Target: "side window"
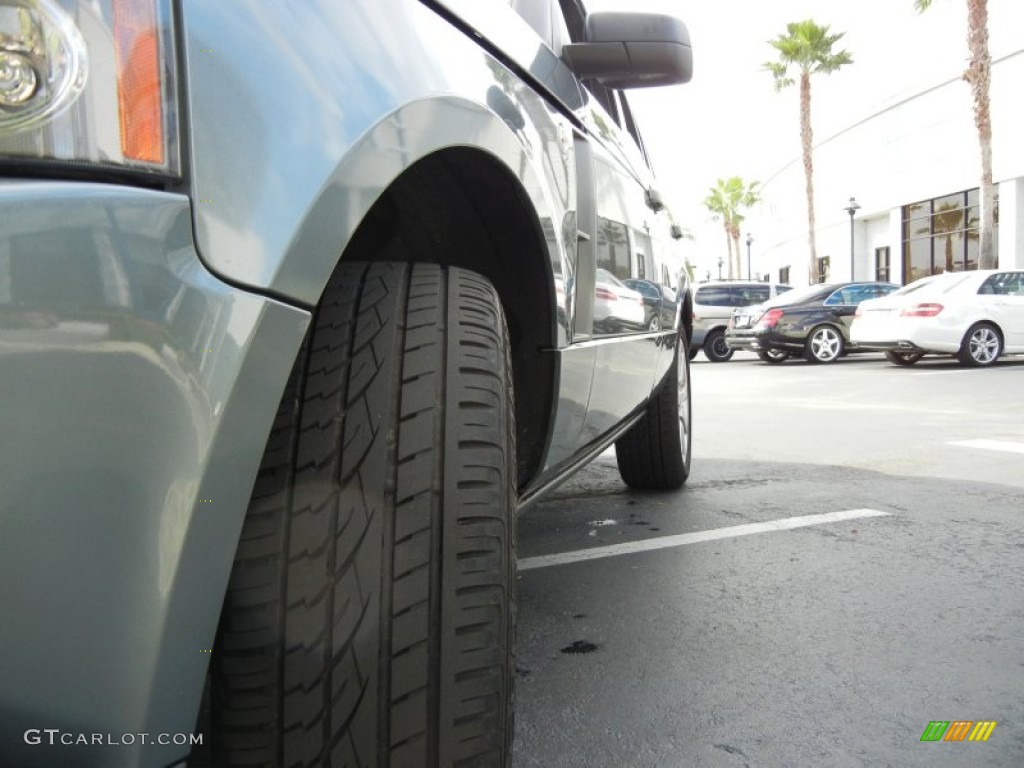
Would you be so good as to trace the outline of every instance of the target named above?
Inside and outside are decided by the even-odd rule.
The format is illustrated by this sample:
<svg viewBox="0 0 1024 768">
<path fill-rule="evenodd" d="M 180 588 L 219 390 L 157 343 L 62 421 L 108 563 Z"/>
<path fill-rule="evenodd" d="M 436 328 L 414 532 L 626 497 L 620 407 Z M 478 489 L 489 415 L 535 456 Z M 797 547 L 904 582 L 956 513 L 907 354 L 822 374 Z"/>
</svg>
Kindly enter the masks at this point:
<svg viewBox="0 0 1024 768">
<path fill-rule="evenodd" d="M 586 12 L 580 0 L 558 0 L 572 42 L 580 42 L 585 40 L 585 24 Z M 587 92 L 591 94 L 617 124 L 621 125 L 621 120 L 614 93 L 611 89 L 595 81 L 585 80 L 582 82 Z"/>
<path fill-rule="evenodd" d="M 695 303 L 707 306 L 712 306 L 725 307 L 732 306 L 732 298 L 727 286 L 703 286 L 698 289 L 695 298 Z"/>
<path fill-rule="evenodd" d="M 559 4 L 565 24 L 568 30 L 570 40 L 574 42 L 580 42 L 584 40 L 585 36 L 585 10 L 578 0 L 559 0 Z"/>
<path fill-rule="evenodd" d="M 1024 294 L 1024 276 L 1018 273 L 1002 273 L 990 276 L 982 286 L 978 293 L 985 294 L 1010 295 L 1020 296 Z"/>
<path fill-rule="evenodd" d="M 978 293 L 982 295 L 991 295 L 999 293 L 998 284 L 997 280 L 999 275 L 992 275 L 986 279 L 980 287 Z"/>
<path fill-rule="evenodd" d="M 837 290 L 827 297 L 823 303 L 827 306 L 833 306 L 851 303 L 847 299 L 846 288 Z"/>
<path fill-rule="evenodd" d="M 570 32 L 565 16 L 559 3 L 551 2 L 550 7 L 552 19 L 553 43 L 552 48 L 557 55 L 561 56 L 562 46 L 573 41 Z"/>
<path fill-rule="evenodd" d="M 511 6 L 538 34 L 542 39 L 550 45 L 553 41 L 552 26 L 552 20 L 549 5 L 549 0 L 509 0 Z"/>
<path fill-rule="evenodd" d="M 769 287 L 766 285 L 740 285 L 733 286 L 734 300 L 733 306 L 740 307 L 744 307 L 765 302 L 769 297 Z"/>
<path fill-rule="evenodd" d="M 627 100 L 625 94 L 620 91 L 617 93 L 621 110 L 622 117 L 627 131 L 637 146 L 644 158 L 645 162 L 650 166 L 650 162 Z"/>
</svg>

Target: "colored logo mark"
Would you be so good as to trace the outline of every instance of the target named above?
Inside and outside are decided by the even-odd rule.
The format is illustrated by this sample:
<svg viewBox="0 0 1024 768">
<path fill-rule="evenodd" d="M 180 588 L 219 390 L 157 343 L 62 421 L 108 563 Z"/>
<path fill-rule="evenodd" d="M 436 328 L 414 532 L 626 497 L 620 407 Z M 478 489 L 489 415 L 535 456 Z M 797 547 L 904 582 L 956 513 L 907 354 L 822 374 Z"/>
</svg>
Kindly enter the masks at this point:
<svg viewBox="0 0 1024 768">
<path fill-rule="evenodd" d="M 947 741 L 955 742 L 970 741 L 987 741 L 997 725 L 997 721 L 930 721 L 919 740 L 924 742 Z"/>
</svg>

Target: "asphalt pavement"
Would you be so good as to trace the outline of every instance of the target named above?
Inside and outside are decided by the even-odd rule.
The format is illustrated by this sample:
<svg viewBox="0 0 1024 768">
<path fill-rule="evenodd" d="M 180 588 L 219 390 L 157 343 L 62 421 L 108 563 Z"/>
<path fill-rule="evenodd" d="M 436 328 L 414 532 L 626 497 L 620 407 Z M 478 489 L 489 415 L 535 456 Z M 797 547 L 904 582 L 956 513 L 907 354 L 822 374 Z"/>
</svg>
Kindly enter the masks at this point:
<svg viewBox="0 0 1024 768">
<path fill-rule="evenodd" d="M 728 363 L 710 364 L 700 355 L 692 366 L 695 426 L 693 471 L 684 491 L 662 494 L 632 493 L 619 480 L 613 453 L 603 456 L 521 517 L 516 767 L 661 768 L 700 766 L 1008 766 L 1024 766 L 1024 358 L 970 371 L 947 359 L 926 359 L 913 368 L 896 368 L 877 355 L 849 356 L 830 366 L 791 361 L 773 367 L 741 354 Z M 986 741 L 920 741 L 931 722 L 996 722 Z"/>
</svg>

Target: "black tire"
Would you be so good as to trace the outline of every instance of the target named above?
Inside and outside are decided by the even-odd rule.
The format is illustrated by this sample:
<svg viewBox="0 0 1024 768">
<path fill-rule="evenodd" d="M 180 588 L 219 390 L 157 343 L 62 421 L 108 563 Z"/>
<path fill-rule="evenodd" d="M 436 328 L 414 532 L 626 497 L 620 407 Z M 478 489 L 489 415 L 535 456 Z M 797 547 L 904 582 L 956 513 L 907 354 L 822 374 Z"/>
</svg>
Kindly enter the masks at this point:
<svg viewBox="0 0 1024 768">
<path fill-rule="evenodd" d="M 700 349 L 690 349 L 687 354 L 689 361 L 693 361 L 699 353 Z"/>
<path fill-rule="evenodd" d="M 790 353 L 788 351 L 776 349 L 770 349 L 768 350 L 761 350 L 757 352 L 758 358 L 765 363 L 776 364 L 782 363 L 790 357 Z"/>
<path fill-rule="evenodd" d="M 845 353 L 845 340 L 841 331 L 833 325 L 823 324 L 813 328 L 807 338 L 804 351 L 804 358 L 810 363 L 833 363 Z"/>
<path fill-rule="evenodd" d="M 668 490 L 681 488 L 689 477 L 692 451 L 692 410 L 688 345 L 681 335 L 676 346 L 675 358 L 668 372 L 647 404 L 643 417 L 615 443 L 617 464 L 622 480 L 632 488 L 647 490 Z"/>
<path fill-rule="evenodd" d="M 428 265 L 340 264 L 318 306 L 273 427 L 242 532 L 212 659 L 214 765 L 221 766 L 505 767 L 511 764 L 515 553 L 515 445 L 507 335 L 498 298 L 487 280 L 471 272 Z"/>
<path fill-rule="evenodd" d="M 914 365 L 924 356 L 924 352 L 913 351 L 889 350 L 884 352 L 886 359 L 891 363 L 895 365 L 907 367 Z"/>
<path fill-rule="evenodd" d="M 703 350 L 707 358 L 712 362 L 726 362 L 733 356 L 734 352 L 726 343 L 725 334 L 722 329 L 715 329 L 706 336 L 703 347 Z"/>
<path fill-rule="evenodd" d="M 980 322 L 972 326 L 966 333 L 961 344 L 961 348 L 957 353 L 957 358 L 962 365 L 974 367 L 982 367 L 994 364 L 1001 355 L 1003 347 L 1003 339 L 998 329 L 990 323 Z"/>
</svg>

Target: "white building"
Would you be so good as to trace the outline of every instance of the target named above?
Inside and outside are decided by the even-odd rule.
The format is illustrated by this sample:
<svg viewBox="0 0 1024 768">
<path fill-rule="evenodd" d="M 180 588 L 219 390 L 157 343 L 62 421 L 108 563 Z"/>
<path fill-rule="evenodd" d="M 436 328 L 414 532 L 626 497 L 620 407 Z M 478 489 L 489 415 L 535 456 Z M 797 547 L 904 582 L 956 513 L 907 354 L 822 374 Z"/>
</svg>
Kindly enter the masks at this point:
<svg viewBox="0 0 1024 768">
<path fill-rule="evenodd" d="M 853 220 L 852 279 L 882 279 L 904 284 L 933 271 L 977 268 L 977 202 L 980 173 L 980 156 L 969 87 L 960 77 L 944 77 L 875 107 L 831 135 L 815 133 L 814 168 L 817 255 L 822 260 L 814 272 L 827 271 L 827 280 L 851 280 L 851 220 L 845 209 L 854 195 L 860 207 Z M 993 127 L 993 176 L 997 186 L 997 252 L 999 268 L 1024 268 L 1024 58 L 1024 45 L 1007 53 L 993 52 L 991 107 Z M 810 273 L 804 172 L 801 158 L 796 157 L 763 183 L 763 204 L 751 215 L 750 226 L 759 235 L 755 272 L 798 285 L 806 283 Z M 826 85 L 827 78 L 815 78 L 815 85 Z"/>
</svg>

